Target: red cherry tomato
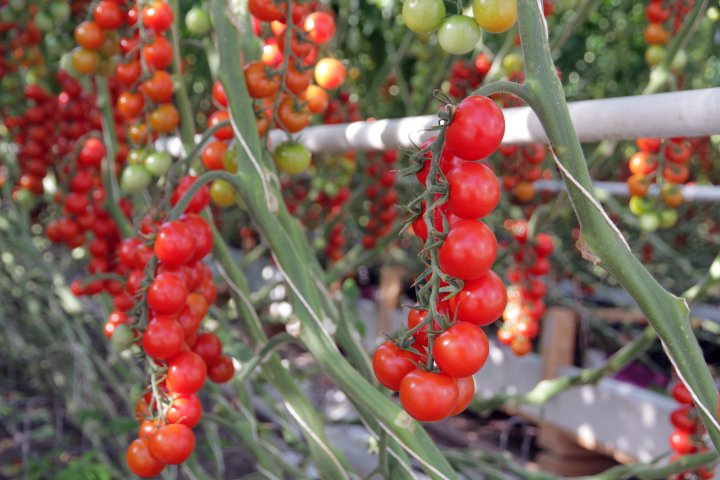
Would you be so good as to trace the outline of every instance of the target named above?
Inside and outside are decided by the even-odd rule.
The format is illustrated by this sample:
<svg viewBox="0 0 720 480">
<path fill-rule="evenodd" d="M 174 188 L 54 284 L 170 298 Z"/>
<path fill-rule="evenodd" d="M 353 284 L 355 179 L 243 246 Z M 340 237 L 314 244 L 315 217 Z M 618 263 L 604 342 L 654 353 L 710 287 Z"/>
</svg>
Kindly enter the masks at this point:
<svg viewBox="0 0 720 480">
<path fill-rule="evenodd" d="M 422 357 L 412 352 L 400 349 L 393 341 L 389 340 L 379 346 L 373 355 L 372 362 L 373 370 L 376 377 L 381 384 L 387 388 L 394 391 L 399 391 L 401 380 L 410 372 L 417 368 L 415 364 L 422 362 Z"/>
<path fill-rule="evenodd" d="M 433 354 L 435 362 L 443 373 L 455 378 L 471 376 L 480 370 L 486 362 L 489 352 L 489 345 L 487 337 L 480 327 L 466 322 L 460 322 L 455 324 L 436 338 L 433 344 Z"/>
<path fill-rule="evenodd" d="M 160 474 L 164 468 L 164 463 L 159 460 L 153 455 L 147 442 L 141 439 L 135 439 L 129 446 L 126 452 L 126 461 L 129 468 L 133 473 L 142 478 L 147 478 L 154 477 Z"/>
<path fill-rule="evenodd" d="M 173 393 L 186 394 L 194 393 L 201 389 L 205 381 L 207 373 L 207 368 L 205 362 L 196 354 L 192 352 L 182 352 L 171 359 L 168 368 L 166 383 L 169 391 Z"/>
<path fill-rule="evenodd" d="M 233 363 L 230 357 L 223 355 L 218 362 L 218 363 L 212 366 L 208 370 L 208 377 L 215 383 L 224 383 L 230 380 L 233 376 L 235 371 Z"/>
<path fill-rule="evenodd" d="M 470 96 L 460 102 L 446 131 L 446 147 L 450 152 L 464 160 L 480 160 L 486 158 L 497 150 L 503 137 L 505 129 L 505 123 L 502 111 L 494 101 L 486 97 Z"/>
<path fill-rule="evenodd" d="M 188 294 L 187 288 L 185 282 L 177 275 L 170 273 L 161 273 L 155 277 L 150 286 L 147 293 L 147 302 L 151 309 L 158 315 L 172 315 L 178 313 L 184 307 Z"/>
<path fill-rule="evenodd" d="M 175 465 L 180 464 L 187 460 L 194 450 L 195 444 L 195 437 L 191 429 L 185 425 L 181 424 L 168 424 L 160 428 L 150 440 L 150 451 L 154 457 L 164 464 Z"/>
<path fill-rule="evenodd" d="M 458 402 L 459 394 L 458 385 L 454 378 L 441 373 L 435 373 L 419 370 L 414 370 L 407 374 L 403 379 L 400 385 L 400 402 L 410 416 L 420 421 L 431 422 L 443 420 L 452 414 Z"/>
<path fill-rule="evenodd" d="M 177 220 L 164 223 L 160 228 L 155 241 L 154 251 L 158 258 L 161 262 L 171 266 L 176 265 L 181 265 L 190 262 L 194 257 L 196 246 L 192 230 L 183 222 Z"/>
<path fill-rule="evenodd" d="M 494 322 L 502 315 L 507 303 L 507 294 L 505 286 L 501 278 L 491 270 L 487 274 L 475 280 L 467 281 L 461 291 L 449 300 L 450 310 L 458 321 L 467 322 L 482 326 L 488 325 Z"/>
<path fill-rule="evenodd" d="M 181 352 L 185 337 L 182 327 L 171 317 L 158 317 L 154 320 L 150 321 L 143 335 L 142 343 L 143 349 L 147 355 L 153 358 L 161 360 L 167 360 Z"/>
<path fill-rule="evenodd" d="M 465 219 L 478 219 L 486 216 L 497 207 L 500 197 L 500 186 L 496 176 L 486 165 L 474 163 L 463 163 L 448 173 L 447 178 L 449 186 L 449 194 L 447 205 L 450 211 L 459 217 Z"/>
<path fill-rule="evenodd" d="M 196 394 L 180 394 L 173 397 L 171 405 L 166 414 L 167 422 L 174 424 L 179 423 L 191 428 L 197 425 L 201 419 L 203 410 L 202 405 Z"/>
<path fill-rule="evenodd" d="M 481 222 L 472 220 L 461 220 L 451 227 L 449 232 L 438 252 L 440 266 L 444 273 L 463 280 L 471 280 L 479 278 L 487 273 L 496 258 L 497 252 L 497 242 L 494 234 L 491 229 Z"/>
<path fill-rule="evenodd" d="M 474 379 L 471 375 L 470 377 L 460 378 L 456 378 L 456 382 L 458 387 L 458 393 L 459 393 L 457 402 L 451 414 L 453 416 L 460 414 L 467 408 L 474 398 L 475 388 L 475 383 Z"/>
</svg>

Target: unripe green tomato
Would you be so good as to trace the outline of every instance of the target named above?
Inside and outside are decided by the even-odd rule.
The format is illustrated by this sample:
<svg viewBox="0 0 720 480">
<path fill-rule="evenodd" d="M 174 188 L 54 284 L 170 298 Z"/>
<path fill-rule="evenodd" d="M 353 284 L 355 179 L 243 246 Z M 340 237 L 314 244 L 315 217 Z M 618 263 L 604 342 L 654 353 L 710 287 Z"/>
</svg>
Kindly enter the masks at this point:
<svg viewBox="0 0 720 480">
<path fill-rule="evenodd" d="M 69 2 L 65 1 L 52 1 L 49 6 L 50 14 L 55 20 L 59 22 L 63 22 L 70 18 L 71 10 Z"/>
<path fill-rule="evenodd" d="M 648 200 L 644 198 L 637 196 L 631 196 L 629 203 L 629 209 L 634 215 L 639 216 L 650 211 L 651 210 L 651 206 Z"/>
<path fill-rule="evenodd" d="M 441 25 L 438 32 L 438 41 L 442 49 L 448 53 L 458 55 L 464 54 L 473 50 L 480 38 L 481 32 L 477 24 L 469 17 L 462 15 L 453 15 L 445 19 Z"/>
<path fill-rule="evenodd" d="M 660 216 L 655 212 L 647 212 L 640 215 L 639 220 L 639 225 L 642 230 L 648 232 L 654 232 L 659 228 L 660 224 Z"/>
<path fill-rule="evenodd" d="M 338 194 L 339 189 L 338 185 L 337 185 L 333 182 L 329 182 L 324 185 L 323 192 L 329 197 L 333 197 Z"/>
<path fill-rule="evenodd" d="M 513 52 L 506 55 L 502 60 L 502 67 L 507 77 L 513 73 L 522 72 L 524 68 L 524 61 L 522 56 L 518 53 Z"/>
<path fill-rule="evenodd" d="M 230 173 L 234 174 L 238 172 L 239 166 L 238 156 L 236 148 L 230 147 L 225 152 L 223 158 L 223 166 L 224 170 Z"/>
<path fill-rule="evenodd" d="M 660 224 L 660 228 L 665 229 L 672 228 L 677 224 L 678 220 L 678 212 L 674 209 L 665 209 L 659 212 L 659 216 Z"/>
<path fill-rule="evenodd" d="M 680 49 L 677 52 L 671 63 L 670 67 L 672 72 L 677 73 L 681 73 L 685 68 L 687 66 L 688 58 L 687 54 L 685 50 Z"/>
<path fill-rule="evenodd" d="M 402 17 L 405 24 L 411 31 L 418 33 L 428 33 L 438 28 L 441 24 L 445 15 L 445 6 L 442 0 L 404 0 L 402 8 Z"/>
<path fill-rule="evenodd" d="M 210 197 L 212 202 L 219 207 L 223 208 L 228 207 L 234 204 L 236 199 L 236 192 L 231 183 L 221 179 L 213 181 L 210 187 Z"/>
<path fill-rule="evenodd" d="M 276 164 L 279 170 L 292 175 L 299 174 L 305 172 L 310 165 L 312 157 L 310 151 L 302 145 L 293 141 L 286 141 L 278 146 L 275 150 L 273 154 Z"/>
<path fill-rule="evenodd" d="M 40 31 L 47 34 L 53 30 L 54 26 L 53 18 L 47 13 L 41 10 L 35 15 L 34 20 L 35 24 Z"/>
<path fill-rule="evenodd" d="M 167 152 L 153 152 L 146 157 L 144 163 L 145 168 L 153 175 L 157 177 L 164 175 L 170 168 L 173 162 L 172 156 Z"/>
<path fill-rule="evenodd" d="M 113 350 L 119 353 L 129 348 L 133 345 L 134 341 L 134 334 L 130 326 L 123 324 L 119 324 L 115 329 L 110 340 L 110 343 Z"/>
<path fill-rule="evenodd" d="M 123 171 L 121 177 L 121 190 L 126 193 L 130 194 L 139 192 L 148 188 L 152 180 L 152 175 L 141 165 L 128 165 Z"/>
<path fill-rule="evenodd" d="M 208 33 L 212 26 L 210 15 L 202 8 L 195 6 L 188 11 L 185 18 L 185 23 L 186 27 L 191 34 L 197 36 L 203 36 Z"/>
<path fill-rule="evenodd" d="M 652 66 L 658 65 L 663 61 L 665 57 L 666 51 L 664 47 L 660 45 L 650 45 L 647 49 L 645 55 L 645 59 L 648 64 Z"/>
<path fill-rule="evenodd" d="M 706 14 L 709 19 L 713 22 L 717 22 L 720 21 L 720 10 L 716 7 L 709 7 Z"/>
<path fill-rule="evenodd" d="M 36 199 L 35 194 L 31 191 L 25 188 L 20 188 L 13 192 L 13 198 L 16 203 L 20 206 L 25 209 L 31 209 L 35 205 Z"/>
<path fill-rule="evenodd" d="M 518 15 L 517 8 L 517 2 L 512 0 L 473 0 L 472 4 L 474 17 L 478 25 L 483 29 L 492 33 L 501 33 L 506 31 L 512 27 L 515 23 Z"/>
</svg>

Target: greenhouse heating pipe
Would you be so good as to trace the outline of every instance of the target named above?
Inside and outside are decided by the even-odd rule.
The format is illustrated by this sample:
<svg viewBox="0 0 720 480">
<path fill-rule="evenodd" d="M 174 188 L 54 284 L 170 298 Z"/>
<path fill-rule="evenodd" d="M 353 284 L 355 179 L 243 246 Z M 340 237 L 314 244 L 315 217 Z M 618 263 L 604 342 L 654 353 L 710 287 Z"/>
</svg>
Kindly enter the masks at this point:
<svg viewBox="0 0 720 480">
<path fill-rule="evenodd" d="M 571 116 L 581 142 L 592 142 L 606 140 L 629 140 L 642 137 L 696 137 L 720 134 L 720 87 L 696 90 L 573 102 L 568 104 Z M 375 150 L 381 151 L 399 148 L 409 148 L 433 134 L 426 131 L 419 134 L 421 130 L 437 125 L 437 117 L 433 115 L 309 127 L 296 137 L 314 153 L 334 153 L 352 150 L 368 151 Z M 507 121 L 503 144 L 546 143 L 547 139 L 538 119 L 528 106 L 503 110 Z M 275 130 L 270 135 L 271 148 L 288 137 L 284 132 Z"/>
<path fill-rule="evenodd" d="M 716 202 L 720 201 L 720 186 L 706 185 L 682 185 L 680 188 L 684 200 L 690 202 Z M 629 196 L 627 184 L 623 182 L 598 181 L 594 183 L 595 190 L 602 201 L 603 195 L 609 195 L 623 197 Z M 555 192 L 565 190 L 565 186 L 562 181 L 554 180 L 540 180 L 534 183 L 536 191 Z M 655 196 L 659 195 L 659 190 L 657 185 L 650 185 L 649 196 Z"/>
</svg>

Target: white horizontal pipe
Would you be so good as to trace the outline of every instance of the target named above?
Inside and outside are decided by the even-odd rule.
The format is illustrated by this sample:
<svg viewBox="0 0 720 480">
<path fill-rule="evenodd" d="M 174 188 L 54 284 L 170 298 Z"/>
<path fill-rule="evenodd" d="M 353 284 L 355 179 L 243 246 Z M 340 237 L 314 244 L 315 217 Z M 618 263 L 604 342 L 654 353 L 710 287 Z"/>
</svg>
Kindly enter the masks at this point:
<svg viewBox="0 0 720 480">
<path fill-rule="evenodd" d="M 587 142 L 606 140 L 628 140 L 643 137 L 695 137 L 720 134 L 720 87 L 687 91 L 574 102 L 569 103 L 570 114 L 580 141 Z M 422 116 L 309 127 L 298 134 L 297 138 L 314 153 L 333 153 L 351 150 L 387 150 L 399 148 L 409 148 L 430 136 L 432 132 L 420 132 L 437 124 L 437 116 Z M 529 107 L 504 109 L 506 121 L 505 144 L 546 143 L 547 139 L 538 119 Z M 276 130 L 270 133 L 271 148 L 286 138 L 284 133 Z"/>
<path fill-rule="evenodd" d="M 716 202 L 720 201 L 720 186 L 704 185 L 684 185 L 680 187 L 684 201 L 697 202 Z M 616 182 L 598 181 L 593 183 L 596 192 L 614 196 L 627 197 L 629 196 L 628 188 L 625 182 Z M 536 191 L 557 192 L 565 189 L 564 183 L 556 180 L 540 180 L 534 183 Z M 657 196 L 660 192 L 656 185 L 651 185 L 649 193 L 650 196 Z"/>
</svg>

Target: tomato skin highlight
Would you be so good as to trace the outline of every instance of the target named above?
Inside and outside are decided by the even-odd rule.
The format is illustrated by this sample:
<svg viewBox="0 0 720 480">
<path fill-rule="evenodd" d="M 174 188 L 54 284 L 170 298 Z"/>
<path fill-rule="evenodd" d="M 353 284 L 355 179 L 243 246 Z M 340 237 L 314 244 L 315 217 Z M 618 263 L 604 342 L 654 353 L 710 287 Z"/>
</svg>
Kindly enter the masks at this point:
<svg viewBox="0 0 720 480">
<path fill-rule="evenodd" d="M 489 352 L 489 345 L 487 337 L 480 327 L 466 322 L 460 322 L 455 324 L 436 338 L 433 344 L 433 353 L 434 359 L 439 369 L 449 376 L 456 378 L 468 377 L 476 373 L 485 365 Z"/>
<path fill-rule="evenodd" d="M 414 370 L 407 374 L 403 379 L 400 386 L 400 401 L 403 407 L 409 415 L 417 420 L 425 422 L 434 422 L 442 420 L 451 415 L 457 404 L 459 396 L 458 385 L 454 378 L 441 373 L 436 373 L 419 370 Z"/>
<path fill-rule="evenodd" d="M 403 378 L 410 372 L 416 369 L 415 363 L 420 363 L 422 360 L 421 356 L 409 351 L 402 350 L 392 341 L 388 340 L 379 346 L 374 353 L 372 359 L 373 372 L 380 383 L 387 388 L 394 391 L 398 391 Z"/>
<path fill-rule="evenodd" d="M 505 120 L 501 109 L 494 101 L 486 97 L 470 96 L 460 102 L 446 131 L 446 147 L 448 151 L 464 160 L 472 161 L 486 158 L 497 150 L 504 135 L 505 129 Z"/>
</svg>

